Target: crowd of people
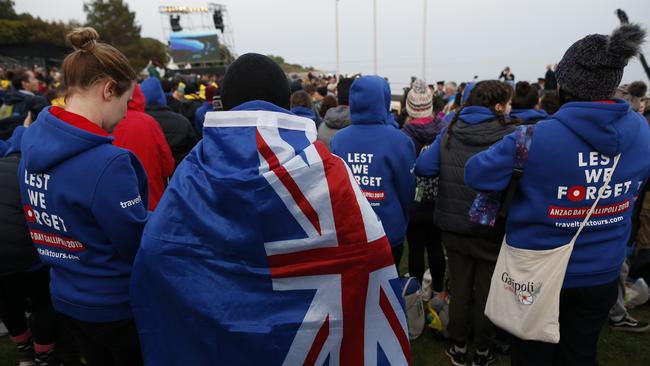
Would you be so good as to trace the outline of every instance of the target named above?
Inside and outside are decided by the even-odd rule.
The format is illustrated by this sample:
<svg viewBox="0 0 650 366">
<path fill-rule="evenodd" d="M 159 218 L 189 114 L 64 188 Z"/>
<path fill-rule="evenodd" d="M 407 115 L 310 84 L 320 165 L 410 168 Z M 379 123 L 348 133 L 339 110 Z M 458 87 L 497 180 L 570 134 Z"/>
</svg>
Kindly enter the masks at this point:
<svg viewBox="0 0 650 366">
<path fill-rule="evenodd" d="M 67 36 L 74 48 L 59 69 L 25 68 L 0 71 L 0 316 L 20 356 L 20 365 L 127 365 L 302 364 L 337 360 L 348 363 L 411 364 L 406 316 L 401 305 L 402 291 L 391 287 L 406 248 L 409 275 L 421 281 L 430 275 L 431 298 L 450 307 L 445 335 L 451 342 L 446 354 L 452 364 L 481 366 L 495 362 L 495 352 L 510 352 L 512 365 L 596 365 L 598 339 L 603 326 L 634 332 L 650 331 L 650 323 L 630 317 L 625 306 L 625 282 L 629 277 L 650 279 L 650 195 L 646 197 L 650 148 L 650 103 L 645 82 L 620 85 L 625 67 L 639 51 L 646 32 L 633 23 L 616 29 L 611 35 L 590 35 L 576 42 L 536 82 L 518 81 L 508 66 L 496 80 L 427 83 L 414 77 L 395 106 L 388 81 L 380 76 L 287 75 L 270 58 L 252 53 L 239 57 L 223 75 L 162 76 L 154 68 L 145 76 L 135 72 L 122 52 L 101 41 L 93 28 L 79 28 Z M 526 306 L 540 295 L 507 273 L 494 273 L 505 246 L 538 254 L 574 242 L 557 298 L 558 306 L 559 342 L 550 343 L 511 334 L 495 326 L 485 311 L 495 277 Z M 493 199 L 480 214 L 493 213 L 487 224 L 473 215 L 485 197 Z M 372 335 L 377 342 L 362 341 Z"/>
</svg>

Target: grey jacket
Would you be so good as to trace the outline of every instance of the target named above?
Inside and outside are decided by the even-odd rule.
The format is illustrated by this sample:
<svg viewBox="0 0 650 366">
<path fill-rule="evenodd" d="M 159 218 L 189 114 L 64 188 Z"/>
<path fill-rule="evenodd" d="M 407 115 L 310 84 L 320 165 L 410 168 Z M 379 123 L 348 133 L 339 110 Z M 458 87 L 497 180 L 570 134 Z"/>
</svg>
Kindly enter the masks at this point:
<svg viewBox="0 0 650 366">
<path fill-rule="evenodd" d="M 350 125 L 351 124 L 349 106 L 338 106 L 328 110 L 318 128 L 317 135 L 318 140 L 321 141 L 330 149 L 330 143 L 333 136 L 341 129 Z"/>
</svg>

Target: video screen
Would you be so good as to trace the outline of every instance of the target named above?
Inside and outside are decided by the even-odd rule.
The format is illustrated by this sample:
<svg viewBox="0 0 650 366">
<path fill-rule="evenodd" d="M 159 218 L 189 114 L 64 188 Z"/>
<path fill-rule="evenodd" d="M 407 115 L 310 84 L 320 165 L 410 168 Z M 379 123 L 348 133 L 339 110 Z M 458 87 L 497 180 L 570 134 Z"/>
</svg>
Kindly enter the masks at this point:
<svg viewBox="0 0 650 366">
<path fill-rule="evenodd" d="M 187 63 L 210 62 L 215 62 L 220 60 L 219 43 L 217 32 L 174 32 L 170 34 L 169 45 L 170 55 L 175 63 Z"/>
</svg>

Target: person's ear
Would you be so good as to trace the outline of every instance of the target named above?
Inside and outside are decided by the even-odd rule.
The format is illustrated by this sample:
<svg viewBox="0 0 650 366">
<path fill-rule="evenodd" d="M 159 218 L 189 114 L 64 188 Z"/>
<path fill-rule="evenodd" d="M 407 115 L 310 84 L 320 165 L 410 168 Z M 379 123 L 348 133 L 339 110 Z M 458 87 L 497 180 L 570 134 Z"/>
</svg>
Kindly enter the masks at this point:
<svg viewBox="0 0 650 366">
<path fill-rule="evenodd" d="M 102 96 L 105 101 L 111 101 L 115 95 L 115 91 L 116 83 L 112 80 L 106 82 L 105 83 L 102 88 Z"/>
<path fill-rule="evenodd" d="M 503 104 L 500 103 L 495 105 L 495 110 L 498 112 L 504 112 L 506 108 L 504 104 Z"/>
</svg>

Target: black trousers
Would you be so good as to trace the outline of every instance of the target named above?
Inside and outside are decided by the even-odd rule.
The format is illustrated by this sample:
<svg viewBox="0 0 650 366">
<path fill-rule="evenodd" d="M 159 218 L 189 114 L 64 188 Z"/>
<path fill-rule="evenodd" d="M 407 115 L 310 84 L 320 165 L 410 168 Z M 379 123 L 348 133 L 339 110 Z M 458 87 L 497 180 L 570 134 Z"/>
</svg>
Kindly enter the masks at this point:
<svg viewBox="0 0 650 366">
<path fill-rule="evenodd" d="M 489 290 L 491 277 L 496 263 L 477 259 L 452 249 L 447 249 L 451 291 L 451 300 L 449 310 L 449 319 L 448 329 L 451 339 L 458 343 L 468 343 L 470 332 L 470 323 L 473 327 L 474 345 L 480 349 L 485 349 L 491 346 L 495 336 L 495 329 L 492 323 L 484 314 L 485 307 Z"/>
<path fill-rule="evenodd" d="M 44 267 L 35 271 L 17 273 L 0 277 L 0 318 L 6 326 L 11 336 L 19 336 L 31 328 L 33 338 L 36 343 L 46 345 L 54 343 L 57 331 L 56 315 L 52 307 L 49 288 L 49 270 Z M 26 310 L 32 314 L 30 325 L 25 314 Z"/>
<path fill-rule="evenodd" d="M 62 324 L 78 343 L 82 353 L 86 360 L 88 366 L 141 366 L 143 363 L 138 336 L 134 320 L 130 319 L 112 322 L 98 323 L 94 323 L 86 322 L 74 319 L 59 313 Z"/>
<path fill-rule="evenodd" d="M 563 289 L 560 296 L 560 313 L 559 317 L 560 329 L 560 343 L 556 345 L 547 343 L 514 339 L 511 356 L 511 366 L 596 366 L 597 345 L 601 330 L 608 318 L 609 311 L 616 301 L 618 293 L 618 279 L 610 283 L 598 286 L 590 287 Z"/>
<path fill-rule="evenodd" d="M 429 267 L 432 278 L 432 286 L 434 291 L 439 292 L 443 291 L 445 268 L 446 265 L 441 240 L 441 231 L 433 224 L 433 214 L 431 214 L 431 221 L 410 221 L 407 230 L 408 250 L 408 266 L 410 276 L 415 277 L 422 283 L 425 267 L 424 258 L 426 249 Z"/>
<path fill-rule="evenodd" d="M 394 246 L 391 246 L 391 252 L 397 269 L 399 272 L 399 266 L 401 262 L 404 246 L 403 242 L 398 245 Z"/>
</svg>

